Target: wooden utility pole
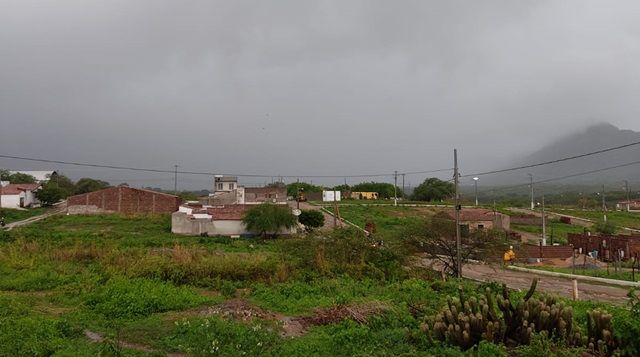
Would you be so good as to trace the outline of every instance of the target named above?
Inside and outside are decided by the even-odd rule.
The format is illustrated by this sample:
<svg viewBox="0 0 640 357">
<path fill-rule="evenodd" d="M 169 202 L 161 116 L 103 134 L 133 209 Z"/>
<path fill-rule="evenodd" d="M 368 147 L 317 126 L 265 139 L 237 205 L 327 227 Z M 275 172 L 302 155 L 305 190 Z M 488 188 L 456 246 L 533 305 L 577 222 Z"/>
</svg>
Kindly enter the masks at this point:
<svg viewBox="0 0 640 357">
<path fill-rule="evenodd" d="M 627 203 L 626 206 L 626 211 L 629 212 L 630 212 L 630 196 L 629 185 L 628 180 L 624 180 L 625 184 L 626 198 Z"/>
<path fill-rule="evenodd" d="M 398 172 L 396 169 L 394 172 L 394 206 L 397 206 L 397 180 Z"/>
<path fill-rule="evenodd" d="M 174 165 L 174 195 L 177 195 L 177 174 L 178 164 Z"/>
<path fill-rule="evenodd" d="M 402 173 L 402 197 L 404 198 L 406 194 L 405 187 L 405 173 Z"/>
<path fill-rule="evenodd" d="M 606 207 L 605 192 L 605 187 L 603 183 L 602 188 L 602 208 L 604 213 L 603 214 L 604 223 L 608 222 L 607 221 L 607 216 L 606 211 L 607 211 Z"/>
<path fill-rule="evenodd" d="M 542 245 L 545 246 L 546 246 L 546 226 L 545 207 L 545 201 L 544 192 L 542 195 Z"/>
<path fill-rule="evenodd" d="M 454 149 L 454 175 L 455 197 L 455 213 L 456 235 L 456 251 L 457 277 L 460 278 L 462 277 L 462 270 L 461 247 L 460 217 L 460 213 L 461 207 L 459 201 L 459 175 L 457 155 L 457 149 Z"/>
</svg>

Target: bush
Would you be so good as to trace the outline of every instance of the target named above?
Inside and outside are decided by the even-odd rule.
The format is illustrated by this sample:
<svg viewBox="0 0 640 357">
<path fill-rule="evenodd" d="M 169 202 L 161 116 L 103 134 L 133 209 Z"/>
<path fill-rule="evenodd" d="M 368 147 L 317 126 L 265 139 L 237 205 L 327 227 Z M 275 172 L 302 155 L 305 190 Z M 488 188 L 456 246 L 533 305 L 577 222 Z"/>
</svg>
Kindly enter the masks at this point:
<svg viewBox="0 0 640 357">
<path fill-rule="evenodd" d="M 300 223 L 307 227 L 312 228 L 310 229 L 322 227 L 325 223 L 325 219 L 324 215 L 321 211 L 317 210 L 302 210 L 302 211 L 298 218 Z"/>
<path fill-rule="evenodd" d="M 210 318 L 177 321 L 174 333 L 165 339 L 165 344 L 169 350 L 174 350 L 178 345 L 178 349 L 191 355 L 203 355 L 218 354 L 224 356 L 238 356 L 242 355 L 253 356 L 264 355 L 279 345 L 280 339 L 273 329 L 259 322 L 254 323 L 250 325 L 237 322 L 228 321 L 215 317 Z"/>
<path fill-rule="evenodd" d="M 131 279 L 115 278 L 89 296 L 86 302 L 88 307 L 110 319 L 133 318 L 147 316 L 154 313 L 189 308 L 203 303 L 207 300 L 188 288 L 179 288 L 167 283 L 144 279 Z"/>
<path fill-rule="evenodd" d="M 12 319 L 4 319 L 0 318 L 0 356 L 46 356 L 51 355 L 61 347 L 64 342 L 65 335 L 62 331 L 58 329 L 59 325 L 55 320 L 43 317 L 32 317 L 28 316 Z"/>
<path fill-rule="evenodd" d="M 296 223 L 296 219 L 289 208 L 267 203 L 263 203 L 255 206 L 248 210 L 243 219 L 248 231 L 258 233 L 264 237 L 269 233 L 276 236 L 281 229 L 288 229 L 294 227 Z"/>
</svg>

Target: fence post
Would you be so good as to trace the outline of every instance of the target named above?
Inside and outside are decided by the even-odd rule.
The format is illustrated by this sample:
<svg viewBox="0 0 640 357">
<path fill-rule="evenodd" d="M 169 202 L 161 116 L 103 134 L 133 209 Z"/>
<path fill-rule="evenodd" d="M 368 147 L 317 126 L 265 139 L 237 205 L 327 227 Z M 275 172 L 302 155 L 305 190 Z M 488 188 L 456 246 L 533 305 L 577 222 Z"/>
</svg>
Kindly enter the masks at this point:
<svg viewBox="0 0 640 357">
<path fill-rule="evenodd" d="M 577 279 L 573 279 L 572 282 L 572 297 L 574 301 L 577 301 L 579 299 L 578 292 L 578 284 Z"/>
</svg>

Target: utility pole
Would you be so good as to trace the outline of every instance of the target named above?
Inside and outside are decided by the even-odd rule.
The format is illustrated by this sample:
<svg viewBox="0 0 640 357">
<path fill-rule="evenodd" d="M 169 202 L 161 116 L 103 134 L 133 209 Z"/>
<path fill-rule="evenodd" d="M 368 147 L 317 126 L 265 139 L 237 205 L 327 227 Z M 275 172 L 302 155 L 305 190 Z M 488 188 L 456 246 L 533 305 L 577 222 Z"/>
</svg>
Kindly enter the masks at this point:
<svg viewBox="0 0 640 357">
<path fill-rule="evenodd" d="M 545 207 L 545 203 L 544 192 L 542 195 L 542 245 L 545 246 L 546 246 L 546 226 Z"/>
<path fill-rule="evenodd" d="M 534 195 L 533 180 L 533 176 L 530 172 L 528 175 L 530 178 L 530 184 L 531 196 L 531 200 L 530 204 L 531 210 L 534 210 L 535 207 L 534 202 Z"/>
<path fill-rule="evenodd" d="M 405 187 L 405 173 L 402 173 L 402 194 L 403 198 L 404 198 L 406 194 Z"/>
<path fill-rule="evenodd" d="M 177 195 L 177 176 L 178 172 L 177 171 L 178 167 L 177 163 L 175 166 L 174 164 L 174 194 Z"/>
<path fill-rule="evenodd" d="M 606 224 L 607 220 L 606 208 L 605 191 L 605 187 L 603 183 L 602 188 L 602 208 L 604 213 L 603 214 L 604 221 Z"/>
<path fill-rule="evenodd" d="M 394 172 L 394 206 L 397 206 L 397 180 L 398 172 L 396 169 Z"/>
<path fill-rule="evenodd" d="M 454 175 L 455 197 L 455 206 L 456 240 L 456 253 L 457 277 L 460 278 L 462 277 L 462 271 L 461 248 L 461 243 L 460 220 L 460 213 L 461 207 L 459 203 L 459 190 L 458 192 L 459 180 L 458 164 L 457 155 L 457 149 L 454 149 Z"/>
<path fill-rule="evenodd" d="M 299 177 L 296 182 L 296 207 L 299 211 L 300 207 L 300 192 Z"/>
<path fill-rule="evenodd" d="M 626 203 L 626 211 L 629 212 L 630 212 L 630 196 L 629 185 L 628 180 L 624 180 L 625 184 L 626 196 L 627 205 Z"/>
<path fill-rule="evenodd" d="M 474 180 L 475 190 L 475 206 L 478 206 L 478 183 L 479 177 L 474 177 L 473 180 Z"/>
</svg>

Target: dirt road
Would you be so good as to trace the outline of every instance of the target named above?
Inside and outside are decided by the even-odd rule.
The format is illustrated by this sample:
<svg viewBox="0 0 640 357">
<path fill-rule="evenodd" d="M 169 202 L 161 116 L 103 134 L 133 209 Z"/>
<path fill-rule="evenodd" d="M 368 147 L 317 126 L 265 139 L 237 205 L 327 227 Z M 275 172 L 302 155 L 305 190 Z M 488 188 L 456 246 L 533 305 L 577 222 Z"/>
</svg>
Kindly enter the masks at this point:
<svg viewBox="0 0 640 357">
<path fill-rule="evenodd" d="M 485 264 L 466 264 L 463 268 L 463 276 L 473 280 L 486 282 L 495 281 L 501 283 L 506 283 L 509 288 L 527 290 L 530 285 L 533 278 L 538 276 L 537 290 L 561 296 L 567 298 L 571 298 L 572 294 L 572 280 L 564 278 L 544 276 L 532 273 L 512 271 L 498 267 Z M 626 304 L 628 289 L 624 288 L 582 281 L 578 283 L 579 299 L 619 304 Z M 422 259 L 423 263 L 428 266 L 431 262 L 426 259 Z"/>
<path fill-rule="evenodd" d="M 14 222 L 7 224 L 4 228 L 8 231 L 18 227 L 27 225 L 54 215 L 64 213 L 64 211 L 60 209 L 56 208 L 41 215 L 35 216 L 19 221 Z"/>
<path fill-rule="evenodd" d="M 307 210 L 318 210 L 323 213 L 324 217 L 324 223 L 323 227 L 319 228 L 322 230 L 332 230 L 334 227 L 334 220 L 333 216 L 327 213 L 323 210 L 322 210 L 320 206 L 313 205 L 306 202 L 300 202 L 300 209 Z M 297 202 L 292 202 L 294 208 Z"/>
</svg>

